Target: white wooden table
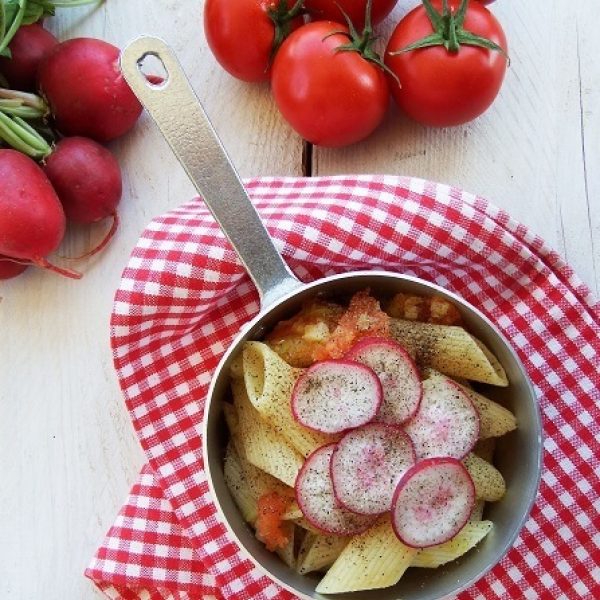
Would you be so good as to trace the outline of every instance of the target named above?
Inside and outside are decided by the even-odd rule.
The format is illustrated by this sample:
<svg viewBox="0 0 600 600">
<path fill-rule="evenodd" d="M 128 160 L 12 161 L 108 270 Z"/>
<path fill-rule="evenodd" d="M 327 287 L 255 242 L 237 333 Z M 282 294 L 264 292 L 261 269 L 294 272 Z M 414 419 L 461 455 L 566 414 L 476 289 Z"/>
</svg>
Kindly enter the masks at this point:
<svg viewBox="0 0 600 600">
<path fill-rule="evenodd" d="M 108 324 L 114 290 L 138 235 L 151 218 L 193 197 L 194 191 L 147 115 L 132 134 L 113 145 L 124 171 L 125 181 L 121 211 L 122 227 L 108 250 L 84 265 L 85 277 L 76 283 L 32 268 L 22 277 L 0 284 L 0 457 L 2 468 L 0 491 L 0 597 L 9 600 L 55 600 L 100 598 L 99 594 L 81 573 L 111 523 L 144 460 L 118 389 L 109 347 Z M 468 126 L 451 130 L 428 130 L 407 121 L 392 110 L 382 127 L 367 142 L 342 150 L 313 149 L 312 175 L 370 172 L 413 175 L 451 183 L 485 196 L 540 234 L 569 261 L 596 294 L 600 288 L 600 66 L 597 56 L 597 0 L 530 0 L 523 2 L 500 0 L 492 7 L 505 27 L 511 48 L 512 63 L 499 98 L 487 114 Z M 252 86 L 235 81 L 218 67 L 207 48 L 202 29 L 203 0 L 110 0 L 95 10 L 62 10 L 48 25 L 62 38 L 94 35 L 121 46 L 140 33 L 159 34 L 174 47 L 242 176 L 302 174 L 302 142 L 277 114 L 266 85 Z M 102 231 L 74 230 L 66 240 L 61 253 L 72 254 L 89 247 Z M 400 0 L 392 22 L 416 4 L 416 0 Z"/>
</svg>

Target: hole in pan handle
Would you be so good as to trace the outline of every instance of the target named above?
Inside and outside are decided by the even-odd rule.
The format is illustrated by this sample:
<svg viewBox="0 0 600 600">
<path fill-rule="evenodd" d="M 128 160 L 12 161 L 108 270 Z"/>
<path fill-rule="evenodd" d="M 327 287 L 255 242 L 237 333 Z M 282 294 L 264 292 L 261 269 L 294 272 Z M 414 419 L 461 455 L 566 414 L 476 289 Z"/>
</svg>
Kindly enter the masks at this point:
<svg viewBox="0 0 600 600">
<path fill-rule="evenodd" d="M 238 174 L 194 91 L 189 83 L 177 58 L 169 46 L 159 38 L 143 36 L 132 41 L 121 53 L 120 64 L 123 75 L 135 94 L 151 116 L 232 245 L 259 291 L 262 309 L 302 285 L 282 259 L 246 192 Z M 165 80 L 158 85 L 149 82 L 141 69 L 147 56 L 160 61 L 166 75 Z"/>
</svg>

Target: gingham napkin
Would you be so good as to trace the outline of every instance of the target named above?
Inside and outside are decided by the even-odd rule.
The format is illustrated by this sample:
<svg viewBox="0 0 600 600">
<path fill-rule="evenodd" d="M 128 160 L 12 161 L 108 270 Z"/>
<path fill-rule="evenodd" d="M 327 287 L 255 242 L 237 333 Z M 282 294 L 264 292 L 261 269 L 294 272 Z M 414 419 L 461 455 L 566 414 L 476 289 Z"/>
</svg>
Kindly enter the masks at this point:
<svg viewBox="0 0 600 600">
<path fill-rule="evenodd" d="M 449 288 L 483 310 L 513 342 L 536 387 L 543 413 L 545 436 L 544 470 L 539 498 L 516 544 L 500 564 L 459 598 L 600 598 L 600 485 L 599 481 L 600 363 L 600 307 L 562 259 L 527 229 L 487 202 L 460 190 L 415 179 L 395 177 L 363 176 L 306 179 L 264 178 L 247 181 L 247 187 L 280 252 L 303 281 L 334 273 L 359 269 L 381 268 L 412 274 Z M 214 367 L 241 325 L 258 311 L 257 295 L 232 250 L 199 199 L 151 222 L 134 250 L 115 298 L 111 334 L 115 363 L 127 407 L 149 461 L 86 573 L 110 598 L 139 599 L 284 599 L 293 598 L 246 561 L 219 521 L 209 493 L 202 460 L 200 429 L 205 395 Z"/>
</svg>

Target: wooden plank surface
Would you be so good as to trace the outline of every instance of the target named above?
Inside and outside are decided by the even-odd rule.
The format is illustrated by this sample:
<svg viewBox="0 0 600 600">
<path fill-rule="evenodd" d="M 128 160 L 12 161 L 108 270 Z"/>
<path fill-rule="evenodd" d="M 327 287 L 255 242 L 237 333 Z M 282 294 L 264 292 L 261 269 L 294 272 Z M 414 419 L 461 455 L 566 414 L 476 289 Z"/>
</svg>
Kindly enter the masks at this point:
<svg viewBox="0 0 600 600">
<path fill-rule="evenodd" d="M 126 412 L 113 370 L 108 339 L 108 322 L 113 294 L 128 255 L 142 229 L 152 217 L 190 198 L 195 192 L 146 115 L 132 134 L 112 146 L 122 165 L 125 178 L 121 231 L 105 253 L 83 265 L 85 279 L 76 283 L 31 268 L 26 275 L 0 285 L 0 328 L 3 344 L 0 365 L 0 454 L 4 478 L 0 491 L 0 597 L 14 600 L 92 599 L 100 596 L 81 573 L 114 517 L 144 460 Z M 522 3 L 500 0 L 493 6 L 505 27 L 511 43 L 513 63 L 500 97 L 486 117 L 457 130 L 428 131 L 390 112 L 385 124 L 369 141 L 345 150 L 314 150 L 313 174 L 385 172 L 414 175 L 456 184 L 487 197 L 529 225 L 566 256 L 586 282 L 599 291 L 600 253 L 600 63 L 596 60 L 595 1 L 532 0 Z M 97 10 L 63 10 L 47 23 L 61 37 L 96 36 L 119 45 L 141 33 L 159 34 L 173 45 L 242 175 L 301 175 L 302 143 L 275 111 L 266 85 L 252 86 L 235 81 L 218 68 L 205 45 L 202 29 L 202 1 L 192 0 L 110 1 Z M 88 247 L 103 232 L 101 227 L 72 230 L 61 251 L 71 255 Z M 401 0 L 395 18 L 405 13 L 416 2 Z"/>
</svg>

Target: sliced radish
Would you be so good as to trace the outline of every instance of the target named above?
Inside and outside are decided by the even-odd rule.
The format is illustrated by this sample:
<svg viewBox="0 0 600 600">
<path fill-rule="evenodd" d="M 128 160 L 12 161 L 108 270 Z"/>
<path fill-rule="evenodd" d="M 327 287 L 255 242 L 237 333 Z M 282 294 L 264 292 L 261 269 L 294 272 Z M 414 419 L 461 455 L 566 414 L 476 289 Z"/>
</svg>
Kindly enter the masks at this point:
<svg viewBox="0 0 600 600">
<path fill-rule="evenodd" d="M 331 476 L 336 498 L 341 505 L 351 511 L 362 514 L 375 515 L 389 511 L 396 486 L 401 477 L 415 462 L 415 453 L 413 445 L 408 435 L 398 427 L 380 423 L 371 423 L 347 433 L 337 444 L 331 460 Z"/>
<path fill-rule="evenodd" d="M 470 475 L 459 460 L 444 457 L 427 459 L 416 464 L 407 471 L 398 483 L 392 502 L 392 524 L 397 537 L 405 544 L 412 547 L 422 548 L 443 543 L 455 536 L 464 526 L 470 517 L 475 501 L 475 490 Z"/>
<path fill-rule="evenodd" d="M 426 379 L 423 383 L 423 395 L 417 414 L 405 425 L 405 429 L 413 441 L 418 459 L 443 456 L 460 459 L 465 457 L 476 443 L 479 433 L 479 416 L 472 402 L 458 385 L 447 377 L 437 377 L 430 379 Z"/>
<path fill-rule="evenodd" d="M 366 530 L 374 522 L 374 517 L 352 513 L 339 505 L 336 500 L 330 475 L 330 461 L 336 444 L 331 444 L 321 447 L 316 450 L 307 458 L 296 479 L 295 487 L 297 502 L 306 519 L 315 527 L 327 533 L 346 536 L 353 535 Z"/>
<path fill-rule="evenodd" d="M 373 419 L 379 410 L 382 400 L 382 387 L 376 375 L 370 368 L 358 363 L 345 360 L 329 360 L 316 363 L 304 372 L 298 379 L 292 392 L 291 405 L 294 416 L 299 423 L 311 429 L 326 433 L 336 433 L 365 424 Z"/>
<path fill-rule="evenodd" d="M 417 412 L 422 394 L 422 386 L 418 370 L 413 360 L 404 348 L 395 341 L 389 339 L 372 337 L 362 339 L 349 351 L 345 358 L 359 362 L 371 368 L 377 375 L 381 382 L 383 391 L 383 403 L 375 420 L 391 424 L 400 424 L 406 422 Z"/>
</svg>

